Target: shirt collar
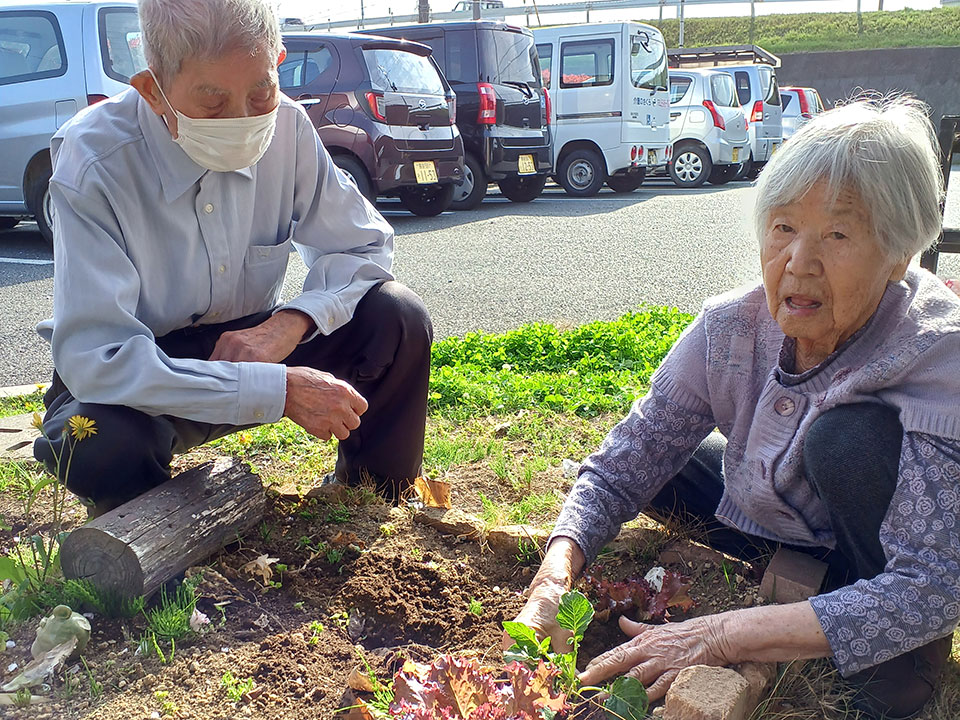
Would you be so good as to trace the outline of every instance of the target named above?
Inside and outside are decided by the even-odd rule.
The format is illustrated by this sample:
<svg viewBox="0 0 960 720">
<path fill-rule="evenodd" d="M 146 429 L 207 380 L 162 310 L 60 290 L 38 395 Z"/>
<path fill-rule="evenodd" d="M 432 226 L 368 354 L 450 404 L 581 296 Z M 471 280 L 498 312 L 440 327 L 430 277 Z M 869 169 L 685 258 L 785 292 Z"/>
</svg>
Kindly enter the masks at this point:
<svg viewBox="0 0 960 720">
<path fill-rule="evenodd" d="M 172 138 L 164 120 L 154 112 L 143 98 L 138 97 L 138 121 L 149 152 L 158 171 L 165 201 L 170 204 L 199 181 L 206 173 L 211 172 L 195 163 Z M 233 172 L 248 178 L 253 179 L 252 168 L 245 168 Z"/>
</svg>

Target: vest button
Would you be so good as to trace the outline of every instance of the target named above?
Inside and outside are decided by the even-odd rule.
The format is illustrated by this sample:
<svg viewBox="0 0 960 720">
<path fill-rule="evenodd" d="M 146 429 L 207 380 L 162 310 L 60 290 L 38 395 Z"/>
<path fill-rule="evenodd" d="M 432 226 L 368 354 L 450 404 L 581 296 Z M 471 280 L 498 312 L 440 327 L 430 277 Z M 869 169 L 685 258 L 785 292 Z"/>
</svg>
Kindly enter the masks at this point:
<svg viewBox="0 0 960 720">
<path fill-rule="evenodd" d="M 781 416 L 787 417 L 793 414 L 796 409 L 796 403 L 791 397 L 784 396 L 777 399 L 774 405 L 775 412 Z"/>
</svg>

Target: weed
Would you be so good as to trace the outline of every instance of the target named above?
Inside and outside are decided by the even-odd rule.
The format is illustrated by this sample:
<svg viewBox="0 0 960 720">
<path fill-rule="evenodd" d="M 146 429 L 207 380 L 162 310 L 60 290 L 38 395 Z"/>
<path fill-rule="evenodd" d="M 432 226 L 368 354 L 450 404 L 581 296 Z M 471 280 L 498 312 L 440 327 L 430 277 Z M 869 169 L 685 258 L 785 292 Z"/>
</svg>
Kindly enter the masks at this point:
<svg viewBox="0 0 960 720">
<path fill-rule="evenodd" d="M 36 390 L 30 394 L 0 398 L 0 417 L 4 417 L 36 412 L 44 413 L 43 398 L 44 390 L 43 386 L 38 386 Z"/>
<path fill-rule="evenodd" d="M 196 607 L 197 598 L 196 588 L 202 580 L 202 573 L 197 573 L 180 584 L 172 595 L 168 593 L 166 587 L 161 586 L 158 605 L 144 613 L 147 623 L 147 628 L 140 640 L 139 651 L 145 653 L 155 652 L 162 663 L 172 662 L 176 649 L 176 641 L 195 634 L 190 625 L 190 620 Z M 169 657 L 162 651 L 161 643 L 170 643 L 170 652 Z M 225 622 L 225 615 L 221 607 L 221 613 Z"/>
<path fill-rule="evenodd" d="M 28 687 L 22 687 L 15 692 L 13 699 L 13 703 L 15 707 L 22 708 L 26 708 L 30 706 L 32 702 L 32 693 Z"/>
<path fill-rule="evenodd" d="M 88 679 L 90 695 L 93 699 L 99 698 L 103 693 L 103 685 L 97 681 L 93 673 L 90 669 L 84 657 L 81 655 L 81 661 Z"/>
<path fill-rule="evenodd" d="M 521 538 L 517 541 L 518 551 L 515 557 L 520 566 L 530 566 L 537 565 L 542 559 L 542 551 L 534 541 Z"/>
<path fill-rule="evenodd" d="M 346 630 L 349 624 L 349 615 L 346 611 L 342 611 L 331 615 L 331 620 L 336 624 L 338 628 L 342 630 Z"/>
<path fill-rule="evenodd" d="M 168 699 L 169 697 L 169 692 L 158 690 L 153 693 L 155 698 L 160 704 L 160 716 L 176 716 L 179 711 L 178 706 Z"/>
<path fill-rule="evenodd" d="M 736 578 L 736 568 L 725 560 L 723 560 L 721 565 L 722 572 L 729 591 L 732 594 L 736 592 L 736 587 L 737 583 Z"/>
<path fill-rule="evenodd" d="M 230 671 L 226 671 L 222 676 L 221 683 L 226 690 L 228 698 L 235 704 L 239 704 L 245 694 L 253 690 L 254 686 L 254 681 L 252 677 L 244 678 L 236 678 Z"/>
<path fill-rule="evenodd" d="M 339 524 L 345 523 L 351 520 L 353 516 L 353 512 L 342 503 L 339 504 L 331 508 L 326 515 L 326 522 L 330 523 Z"/>
<path fill-rule="evenodd" d="M 510 506 L 508 518 L 511 523 L 522 524 L 526 523 L 530 518 L 548 515 L 554 515 L 559 505 L 559 498 L 553 490 L 548 492 L 528 495 L 521 500 Z"/>
<path fill-rule="evenodd" d="M 390 707 L 393 703 L 394 695 L 391 682 L 382 683 L 377 676 L 362 651 L 358 649 L 357 654 L 364 666 L 370 685 L 373 689 L 373 698 L 368 703 L 376 715 L 374 716 L 385 717 L 390 713 Z"/>
<path fill-rule="evenodd" d="M 328 548 L 325 553 L 325 556 L 329 564 L 334 565 L 338 565 L 342 562 L 344 554 L 344 550 L 333 548 Z"/>
<path fill-rule="evenodd" d="M 386 538 L 393 537 L 398 533 L 398 529 L 396 524 L 391 522 L 386 522 L 388 523 L 381 524 L 379 528 L 380 535 Z"/>
<path fill-rule="evenodd" d="M 483 616 L 484 610 L 483 606 L 481 602 L 475 598 L 472 598 L 468 605 L 468 611 L 472 614 L 479 618 Z"/>
<path fill-rule="evenodd" d="M 304 611 L 305 609 L 305 605 L 304 601 L 298 601 L 293 604 L 294 608 L 300 611 Z"/>
<path fill-rule="evenodd" d="M 319 635 L 325 631 L 325 626 L 319 621 L 312 621 L 309 626 L 309 630 L 313 633 L 308 641 L 308 644 L 315 645 L 319 643 Z"/>
<path fill-rule="evenodd" d="M 265 522 L 261 522 L 258 527 L 258 531 L 260 539 L 263 543 L 269 543 L 272 537 L 273 532 L 274 528 Z"/>
</svg>

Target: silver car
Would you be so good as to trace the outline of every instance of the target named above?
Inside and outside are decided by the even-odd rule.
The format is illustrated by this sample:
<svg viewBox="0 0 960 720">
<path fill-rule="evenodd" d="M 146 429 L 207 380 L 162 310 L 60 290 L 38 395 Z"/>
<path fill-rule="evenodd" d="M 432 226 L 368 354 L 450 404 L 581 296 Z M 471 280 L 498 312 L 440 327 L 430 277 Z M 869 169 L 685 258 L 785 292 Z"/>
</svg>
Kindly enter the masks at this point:
<svg viewBox="0 0 960 720">
<path fill-rule="evenodd" d="M 817 90 L 813 88 L 801 87 L 781 87 L 780 92 L 782 111 L 782 127 L 784 142 L 804 124 L 818 114 L 824 112 L 824 106 Z"/>
<path fill-rule="evenodd" d="M 743 111 L 738 100 L 732 75 L 724 71 L 693 69 L 678 71 L 671 70 L 669 76 L 670 98 L 670 128 L 673 151 L 668 171 L 674 183 L 681 187 L 698 187 L 708 180 L 714 184 L 723 184 L 735 178 L 741 169 L 741 164 L 749 152 L 747 127 Z"/>
<path fill-rule="evenodd" d="M 82 108 L 116 94 L 127 88 L 131 76 L 145 68 L 136 3 L 120 2 L 54 2 L 34 4 L 0 5 L 0 230 L 12 228 L 23 217 L 34 216 L 44 237 L 52 242 L 52 211 L 48 189 L 51 167 L 49 144 L 54 132 Z"/>
<path fill-rule="evenodd" d="M 740 66 L 724 66 L 723 70 L 731 74 L 735 81 L 738 98 L 743 107 L 749 124 L 750 146 L 750 153 L 743 166 L 741 176 L 755 177 L 762 167 L 783 142 L 781 102 L 775 69 L 766 63 Z"/>
</svg>

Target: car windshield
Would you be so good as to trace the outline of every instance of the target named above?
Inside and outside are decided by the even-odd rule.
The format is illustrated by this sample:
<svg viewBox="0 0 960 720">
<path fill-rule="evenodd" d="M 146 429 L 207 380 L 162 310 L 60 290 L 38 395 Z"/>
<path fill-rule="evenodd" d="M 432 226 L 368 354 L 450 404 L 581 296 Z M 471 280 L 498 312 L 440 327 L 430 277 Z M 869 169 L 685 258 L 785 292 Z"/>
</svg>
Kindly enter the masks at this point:
<svg viewBox="0 0 960 720">
<path fill-rule="evenodd" d="M 711 90 L 713 97 L 713 101 L 717 106 L 726 107 L 740 107 L 735 85 L 732 77 L 725 73 L 718 73 L 711 76 L 710 81 Z"/>
<path fill-rule="evenodd" d="M 137 12 L 132 8 L 109 8 L 101 10 L 99 19 L 101 52 L 105 73 L 113 79 L 127 83 L 133 75 L 147 68 L 143 47 Z"/>
<path fill-rule="evenodd" d="M 523 33 L 506 30 L 492 30 L 480 33 L 482 40 L 482 76 L 486 82 L 505 84 L 521 84 L 536 88 L 541 88 L 540 69 L 536 48 L 532 36 Z"/>
<path fill-rule="evenodd" d="M 665 47 L 661 39 L 646 32 L 642 31 L 631 38 L 630 70 L 632 83 L 636 87 L 654 90 L 659 88 L 666 89 L 668 82 L 668 73 Z"/>
<path fill-rule="evenodd" d="M 445 91 L 438 72 L 428 58 L 403 50 L 374 49 L 362 51 L 369 73 L 372 86 L 375 90 L 438 95 L 444 95 Z"/>
</svg>

